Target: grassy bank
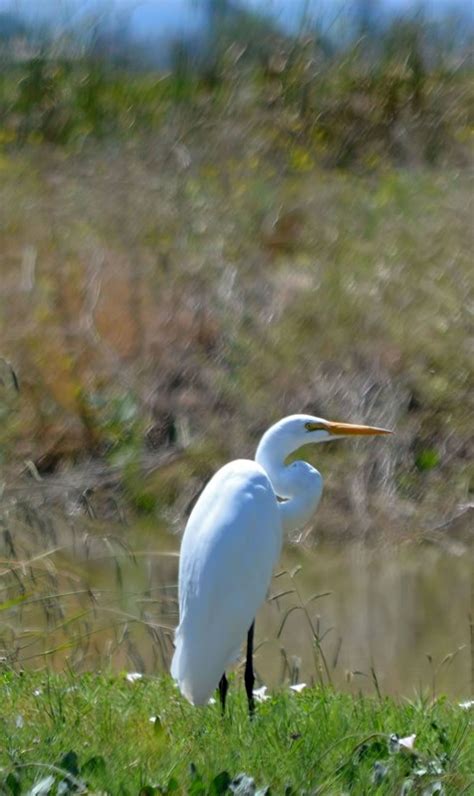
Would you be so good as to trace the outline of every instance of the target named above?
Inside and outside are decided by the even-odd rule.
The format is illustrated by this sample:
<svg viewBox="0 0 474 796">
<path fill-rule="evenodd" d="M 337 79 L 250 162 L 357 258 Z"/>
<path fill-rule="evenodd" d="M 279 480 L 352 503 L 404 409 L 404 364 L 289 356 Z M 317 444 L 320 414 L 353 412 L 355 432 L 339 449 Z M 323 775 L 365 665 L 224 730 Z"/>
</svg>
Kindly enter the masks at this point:
<svg viewBox="0 0 474 796">
<path fill-rule="evenodd" d="M 395 28 L 372 52 L 363 42 L 326 56 L 317 40 L 278 39 L 256 57 L 233 36 L 210 63 L 198 66 L 183 53 L 169 72 L 142 71 L 89 56 L 30 51 L 1 53 L 0 102 L 0 796 L 77 792 L 120 794 L 186 793 L 296 794 L 463 794 L 473 787 L 472 711 L 438 696 L 438 674 L 460 661 L 459 690 L 468 683 L 465 642 L 472 625 L 469 588 L 473 476 L 471 335 L 472 189 L 469 174 L 472 110 L 469 67 L 460 60 L 431 57 L 423 26 Z M 176 622 L 176 539 L 203 484 L 225 460 L 252 455 L 262 431 L 282 415 L 303 411 L 334 419 L 388 426 L 397 430 L 390 440 L 322 446 L 305 454 L 325 476 L 324 499 L 306 541 L 419 541 L 407 564 L 388 543 L 390 568 L 357 549 L 335 570 L 321 554 L 332 583 L 309 564 L 295 584 L 293 561 L 290 588 L 279 585 L 265 609 L 276 625 L 267 635 L 285 655 L 282 680 L 294 677 L 307 626 L 309 655 L 320 669 L 320 638 L 332 642 L 334 683 L 350 682 L 353 694 L 336 693 L 329 669 L 318 687 L 295 693 L 282 685 L 249 723 L 243 694 L 233 682 L 228 715 L 221 719 L 217 704 L 195 710 L 183 701 L 168 678 L 118 676 L 124 666 L 155 673 L 168 671 L 172 627 Z M 396 701 L 386 696 L 373 651 L 383 638 L 398 674 L 386 684 L 406 696 L 416 678 L 402 650 L 423 644 L 428 624 L 434 645 L 420 648 L 429 663 L 430 695 Z M 332 613 L 313 599 L 348 590 L 350 599 Z M 355 675 L 373 684 L 376 697 L 359 696 Z M 356 663 L 339 650 L 355 638 Z M 338 633 L 343 621 L 351 625 L 347 638 Z M 51 671 L 19 671 L 42 664 Z"/>
<path fill-rule="evenodd" d="M 270 788 L 273 794 L 323 794 L 468 793 L 473 785 L 474 749 L 472 738 L 472 711 L 441 699 L 431 702 L 421 696 L 397 703 L 388 699 L 356 698 L 326 689 L 307 689 L 295 694 L 287 688 L 259 704 L 255 722 L 248 722 L 244 693 L 233 682 L 228 715 L 222 720 L 217 704 L 197 709 L 186 704 L 168 678 L 128 681 L 124 675 L 90 674 L 82 676 L 3 672 L 0 678 L 1 706 L 0 787 L 5 794 L 23 793 L 35 782 L 51 778 L 38 793 L 63 793 L 83 789 L 110 794 L 164 793 L 217 794 L 226 792 L 227 783 L 244 772 L 255 780 L 257 788 Z M 398 743 L 395 736 L 406 739 L 416 733 L 413 750 L 409 740 Z M 250 795 L 252 789 L 233 792 Z"/>
</svg>

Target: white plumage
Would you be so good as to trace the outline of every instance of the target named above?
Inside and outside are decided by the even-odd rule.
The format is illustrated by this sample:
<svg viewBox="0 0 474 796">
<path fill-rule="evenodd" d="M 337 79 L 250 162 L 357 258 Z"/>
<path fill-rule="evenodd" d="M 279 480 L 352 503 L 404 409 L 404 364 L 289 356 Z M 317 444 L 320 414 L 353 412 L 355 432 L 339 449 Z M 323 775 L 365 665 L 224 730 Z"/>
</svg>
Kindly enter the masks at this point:
<svg viewBox="0 0 474 796">
<path fill-rule="evenodd" d="M 180 622 L 176 632 L 171 672 L 184 696 L 195 705 L 206 704 L 227 668 L 238 657 L 241 644 L 266 596 L 273 569 L 280 555 L 283 532 L 302 527 L 312 516 L 321 497 L 322 479 L 318 471 L 306 462 L 298 461 L 286 465 L 287 457 L 303 445 L 355 434 L 375 434 L 390 433 L 383 429 L 332 422 L 306 415 L 294 415 L 279 421 L 265 433 L 258 447 L 255 460 L 237 460 L 222 467 L 205 487 L 190 516 L 182 541 L 179 570 L 179 598 Z M 250 712 L 253 713 L 252 688 L 254 671 L 250 671 L 246 684 Z M 225 693 L 221 697 L 223 710 L 225 705 Z"/>
<path fill-rule="evenodd" d="M 176 633 L 176 648 L 171 671 L 185 697 L 195 705 L 206 704 L 226 669 L 238 657 L 242 641 L 255 617 L 256 610 L 264 601 L 273 569 L 279 557 L 282 539 L 282 525 L 275 494 L 268 476 L 255 461 L 237 460 L 220 469 L 206 486 L 190 517 L 182 542 L 178 583 L 187 587 L 180 589 L 180 623 Z"/>
</svg>

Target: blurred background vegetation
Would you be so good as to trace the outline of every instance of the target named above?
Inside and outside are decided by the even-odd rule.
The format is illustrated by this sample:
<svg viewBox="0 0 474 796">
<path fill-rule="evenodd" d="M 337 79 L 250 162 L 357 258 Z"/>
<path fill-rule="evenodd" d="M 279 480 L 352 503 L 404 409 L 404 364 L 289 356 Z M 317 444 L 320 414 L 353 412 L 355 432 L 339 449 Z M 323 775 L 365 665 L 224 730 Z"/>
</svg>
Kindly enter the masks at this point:
<svg viewBox="0 0 474 796">
<path fill-rule="evenodd" d="M 205 21 L 198 34 L 169 40 L 165 49 L 133 39 L 125 16 L 103 14 L 60 28 L 45 21 L 42 27 L 10 11 L 0 13 L 0 355 L 0 484 L 4 551 L 10 561 L 77 538 L 77 525 L 103 533 L 118 523 L 129 542 L 133 525 L 159 545 L 157 531 L 180 530 L 197 495 L 215 469 L 232 457 L 252 456 L 261 433 L 280 416 L 304 410 L 327 418 L 392 426 L 397 432 L 390 441 L 320 446 L 307 454 L 327 479 L 315 526 L 303 534 L 308 546 L 321 541 L 417 539 L 457 554 L 466 551 L 472 528 L 472 332 L 472 21 L 467 10 L 428 16 L 421 9 L 379 17 L 372 2 L 348 4 L 329 22 L 306 15 L 290 30 L 270 15 L 237 2 L 200 3 Z M 15 599 L 19 568 L 8 569 L 6 596 Z"/>
<path fill-rule="evenodd" d="M 468 300 L 472 237 L 470 170 L 472 115 L 469 19 L 447 14 L 436 21 L 417 13 L 378 19 L 370 3 L 357 3 L 336 32 L 307 17 L 291 35 L 271 17 L 230 2 L 207 3 L 204 33 L 169 43 L 167 66 L 154 66 L 152 48 L 135 43 L 121 17 L 103 15 L 62 31 L 4 12 L 0 18 L 2 66 L 0 105 L 2 269 L 0 352 L 12 362 L 21 384 L 20 395 L 1 392 L 1 464 L 7 480 L 55 475 L 96 462 L 116 474 L 116 487 L 131 510 L 161 513 L 192 494 L 225 458 L 251 454 L 261 431 L 282 414 L 306 410 L 323 416 L 392 424 L 398 432 L 390 446 L 317 450 L 329 479 L 325 531 L 357 534 L 375 521 L 377 527 L 417 528 L 445 523 L 469 502 L 470 350 L 472 311 Z M 155 471 L 163 453 L 176 453 Z"/>
</svg>

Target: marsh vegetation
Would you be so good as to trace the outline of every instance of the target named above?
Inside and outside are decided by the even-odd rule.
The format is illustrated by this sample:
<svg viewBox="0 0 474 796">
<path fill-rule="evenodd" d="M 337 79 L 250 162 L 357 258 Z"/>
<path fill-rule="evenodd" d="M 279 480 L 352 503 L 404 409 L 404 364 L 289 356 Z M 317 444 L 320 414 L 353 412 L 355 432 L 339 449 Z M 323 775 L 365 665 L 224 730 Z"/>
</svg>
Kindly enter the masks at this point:
<svg viewBox="0 0 474 796">
<path fill-rule="evenodd" d="M 21 767 L 47 760 L 63 767 L 71 724 L 77 733 L 78 777 L 116 793 L 160 782 L 162 790 L 221 793 L 211 781 L 225 769 L 231 778 L 245 769 L 263 785 L 322 793 L 391 793 L 431 761 L 442 767 L 413 780 L 412 792 L 421 793 L 439 773 L 447 793 L 467 792 L 472 750 L 467 739 L 469 713 L 442 699 L 468 700 L 474 687 L 472 500 L 472 223 L 470 73 L 461 52 L 450 52 L 413 21 L 388 30 L 384 47 L 356 43 L 328 52 L 315 37 L 257 36 L 248 48 L 226 29 L 212 60 L 196 64 L 182 48 L 166 73 L 67 50 L 22 50 L 3 43 L 0 89 L 0 391 L 0 648 L 7 742 L 1 759 L 0 788 L 17 794 L 38 775 Z M 195 714 L 178 700 L 169 682 L 150 679 L 133 689 L 115 673 L 135 670 L 153 675 L 168 669 L 175 616 L 178 534 L 208 477 L 227 459 L 253 455 L 260 434 L 277 418 L 295 411 L 392 427 L 398 432 L 385 444 L 343 442 L 306 452 L 327 480 L 316 524 L 290 543 L 258 625 L 257 678 L 282 696 L 264 704 L 256 726 L 247 726 L 237 688 L 231 734 L 210 710 Z M 420 735 L 420 756 L 387 758 L 391 732 Z M 135 760 L 104 740 L 114 727 L 141 739 Z M 286 694 L 288 683 L 302 679 L 316 687 L 308 696 Z M 375 790 L 374 763 L 378 761 L 390 771 Z M 309 759 L 318 761 L 305 779 L 297 779 Z M 289 742 L 288 765 L 274 766 Z M 196 764 L 199 776 L 184 774 L 188 761 Z M 71 683 L 51 673 L 67 668 Z M 411 699 L 405 706 L 391 701 L 388 695 Z"/>
</svg>

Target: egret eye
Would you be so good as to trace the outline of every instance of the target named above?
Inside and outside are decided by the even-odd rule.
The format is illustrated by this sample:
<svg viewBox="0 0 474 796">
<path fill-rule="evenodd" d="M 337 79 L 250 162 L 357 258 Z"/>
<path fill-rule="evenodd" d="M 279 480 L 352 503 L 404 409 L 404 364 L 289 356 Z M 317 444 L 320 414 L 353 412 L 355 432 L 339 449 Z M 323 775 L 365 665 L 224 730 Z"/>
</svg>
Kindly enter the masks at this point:
<svg viewBox="0 0 474 796">
<path fill-rule="evenodd" d="M 324 424 L 315 422 L 306 422 L 305 425 L 305 429 L 310 432 L 320 430 L 325 430 L 326 428 Z"/>
</svg>

